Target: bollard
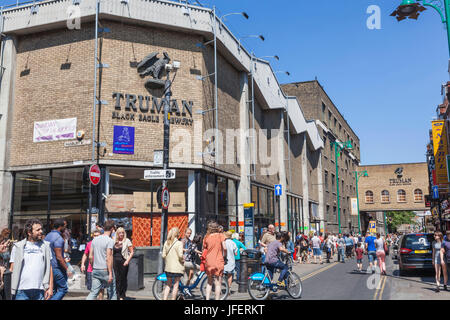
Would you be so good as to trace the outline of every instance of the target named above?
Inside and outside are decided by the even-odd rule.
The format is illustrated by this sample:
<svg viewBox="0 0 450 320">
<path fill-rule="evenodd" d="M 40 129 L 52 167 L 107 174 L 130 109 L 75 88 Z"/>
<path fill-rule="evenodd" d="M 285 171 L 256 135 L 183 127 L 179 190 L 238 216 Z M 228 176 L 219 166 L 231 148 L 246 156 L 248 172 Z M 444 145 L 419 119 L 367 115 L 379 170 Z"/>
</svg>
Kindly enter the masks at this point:
<svg viewBox="0 0 450 320">
<path fill-rule="evenodd" d="M 3 280 L 4 282 L 3 295 L 3 299 L 6 300 L 12 300 L 11 293 L 11 279 L 12 273 L 8 270 L 6 271 L 5 271 Z"/>
<path fill-rule="evenodd" d="M 243 293 L 247 292 L 248 274 L 247 254 L 245 251 L 241 253 L 240 266 L 240 278 L 238 281 L 238 286 L 239 284 L 238 291 L 239 293 Z"/>
</svg>

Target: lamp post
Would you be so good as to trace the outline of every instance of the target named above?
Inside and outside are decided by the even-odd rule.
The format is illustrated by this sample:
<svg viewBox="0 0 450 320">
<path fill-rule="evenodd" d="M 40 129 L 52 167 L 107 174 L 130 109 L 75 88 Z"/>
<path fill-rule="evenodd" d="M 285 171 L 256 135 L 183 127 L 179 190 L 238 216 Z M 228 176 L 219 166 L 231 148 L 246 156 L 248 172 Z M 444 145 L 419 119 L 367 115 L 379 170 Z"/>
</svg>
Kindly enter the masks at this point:
<svg viewBox="0 0 450 320">
<path fill-rule="evenodd" d="M 363 171 L 359 172 L 358 171 L 354 171 L 356 180 L 356 187 L 357 203 L 358 221 L 359 234 L 360 232 L 361 234 L 360 214 L 359 205 L 359 198 L 358 183 L 358 179 L 361 177 L 368 177 L 367 169 Z"/>
<path fill-rule="evenodd" d="M 340 205 L 339 186 L 339 178 L 338 163 L 338 159 L 342 150 L 348 150 L 352 149 L 351 141 L 347 141 L 343 143 L 342 143 L 337 140 L 332 142 L 330 143 L 334 146 L 335 152 L 336 172 L 336 176 L 337 196 L 338 216 L 338 219 L 339 233 L 341 233 L 341 228 L 340 209 Z"/>
<path fill-rule="evenodd" d="M 390 15 L 396 17 L 399 22 L 407 18 L 417 20 L 421 12 L 426 10 L 425 6 L 426 7 L 430 7 L 436 10 L 439 14 L 443 23 L 445 24 L 447 31 L 447 36 L 449 51 L 450 55 L 450 16 L 449 18 L 450 10 L 450 0 L 403 0 L 399 7 Z"/>
</svg>

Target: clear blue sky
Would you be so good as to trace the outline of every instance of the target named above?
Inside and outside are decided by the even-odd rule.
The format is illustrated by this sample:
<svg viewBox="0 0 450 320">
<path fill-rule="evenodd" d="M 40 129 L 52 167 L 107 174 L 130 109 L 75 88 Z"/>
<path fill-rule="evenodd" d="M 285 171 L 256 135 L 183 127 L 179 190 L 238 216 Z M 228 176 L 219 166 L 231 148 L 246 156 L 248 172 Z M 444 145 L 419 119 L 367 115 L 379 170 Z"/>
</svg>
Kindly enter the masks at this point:
<svg viewBox="0 0 450 320">
<path fill-rule="evenodd" d="M 399 22 L 389 15 L 401 1 L 375 0 L 308 1 L 304 0 L 199 0 L 208 7 L 217 6 L 219 16 L 231 12 L 246 11 L 251 18 L 247 20 L 240 16 L 227 16 L 226 24 L 237 37 L 253 34 L 262 34 L 267 38 L 265 42 L 253 38 L 241 40 L 246 48 L 254 51 L 257 56 L 278 55 L 281 59 L 272 63 L 274 70 L 290 71 L 291 77 L 278 73 L 280 83 L 313 80 L 316 76 L 328 94 L 360 139 L 361 143 L 361 164 L 424 162 L 430 122 L 435 115 L 436 106 L 441 103 L 440 85 L 448 80 L 448 46 L 445 30 L 437 13 L 430 8 L 421 14 L 418 21 L 410 20 Z M 378 5 L 381 9 L 381 30 L 370 30 L 365 26 L 369 15 L 365 12 L 370 5 Z M 0 6 L 14 1 L 0 0 Z"/>
</svg>

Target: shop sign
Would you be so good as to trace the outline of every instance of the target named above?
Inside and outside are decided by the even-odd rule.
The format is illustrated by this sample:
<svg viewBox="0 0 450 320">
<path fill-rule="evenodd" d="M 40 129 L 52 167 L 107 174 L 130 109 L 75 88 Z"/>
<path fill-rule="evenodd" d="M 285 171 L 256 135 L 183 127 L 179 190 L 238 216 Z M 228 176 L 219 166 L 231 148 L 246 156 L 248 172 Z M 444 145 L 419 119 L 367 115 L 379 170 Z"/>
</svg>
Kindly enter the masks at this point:
<svg viewBox="0 0 450 320">
<path fill-rule="evenodd" d="M 445 187 L 439 189 L 447 189 L 448 178 L 447 173 L 447 161 L 446 157 L 448 153 L 447 127 L 445 120 L 440 120 L 436 121 L 432 121 L 432 129 L 434 152 L 435 161 L 436 177 L 436 185 L 444 185 Z"/>
<path fill-rule="evenodd" d="M 50 120 L 46 121 L 34 122 L 33 142 L 45 142 L 63 140 L 74 139 L 76 138 L 76 134 L 77 118 L 68 118 L 66 119 Z"/>
<path fill-rule="evenodd" d="M 135 127 L 119 126 L 114 126 L 113 149 L 113 153 L 118 154 L 134 154 L 135 132 Z"/>
<path fill-rule="evenodd" d="M 159 98 L 152 96 L 146 96 L 114 92 L 113 95 L 115 109 L 112 113 L 112 119 L 145 122 L 151 122 L 156 123 L 163 122 L 165 100 L 163 98 Z M 192 101 L 178 100 L 170 100 L 169 112 L 170 114 L 170 124 L 192 126 L 193 122 L 192 115 L 193 103 Z M 125 107 L 123 110 L 121 100 L 125 100 Z"/>
</svg>

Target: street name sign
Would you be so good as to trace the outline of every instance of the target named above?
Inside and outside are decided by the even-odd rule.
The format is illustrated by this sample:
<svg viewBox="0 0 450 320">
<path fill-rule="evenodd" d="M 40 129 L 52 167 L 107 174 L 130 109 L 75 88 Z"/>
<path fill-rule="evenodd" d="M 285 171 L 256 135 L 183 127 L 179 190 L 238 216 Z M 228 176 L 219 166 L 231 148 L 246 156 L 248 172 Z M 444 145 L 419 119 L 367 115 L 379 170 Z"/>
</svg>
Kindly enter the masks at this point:
<svg viewBox="0 0 450 320">
<path fill-rule="evenodd" d="M 175 179 L 176 175 L 176 170 L 172 169 L 168 169 L 166 170 L 160 169 L 162 170 L 145 170 L 144 173 L 144 179 L 149 180 L 158 180 L 171 179 Z"/>
</svg>

